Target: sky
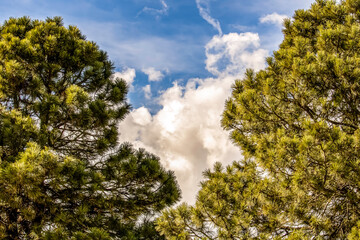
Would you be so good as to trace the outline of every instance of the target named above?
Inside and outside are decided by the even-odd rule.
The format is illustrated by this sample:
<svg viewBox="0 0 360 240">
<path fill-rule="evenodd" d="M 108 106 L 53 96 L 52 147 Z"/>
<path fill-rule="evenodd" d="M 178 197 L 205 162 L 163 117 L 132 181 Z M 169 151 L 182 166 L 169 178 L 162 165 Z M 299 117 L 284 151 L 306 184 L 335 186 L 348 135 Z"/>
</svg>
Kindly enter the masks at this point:
<svg viewBox="0 0 360 240">
<path fill-rule="evenodd" d="M 183 201 L 193 204 L 202 179 L 202 172 L 218 161 L 225 165 L 242 159 L 241 151 L 229 139 L 229 133 L 223 130 L 220 123 L 225 101 L 231 94 L 231 86 L 236 79 L 241 79 L 247 67 L 259 70 L 266 67 L 265 59 L 277 49 L 283 38 L 281 30 L 283 19 L 292 17 L 296 9 L 308 9 L 313 1 L 308 0 L 126 0 L 0 0 L 0 22 L 2 23 L 10 17 L 28 16 L 34 19 L 44 19 L 55 16 L 63 17 L 65 25 L 76 25 L 88 39 L 97 43 L 101 49 L 107 52 L 115 67 L 115 76 L 125 79 L 130 87 L 128 99 L 132 106 L 132 111 L 124 121 L 119 124 L 120 142 L 130 142 L 136 147 L 140 147 L 159 156 L 164 167 L 175 172 L 182 191 Z"/>
</svg>

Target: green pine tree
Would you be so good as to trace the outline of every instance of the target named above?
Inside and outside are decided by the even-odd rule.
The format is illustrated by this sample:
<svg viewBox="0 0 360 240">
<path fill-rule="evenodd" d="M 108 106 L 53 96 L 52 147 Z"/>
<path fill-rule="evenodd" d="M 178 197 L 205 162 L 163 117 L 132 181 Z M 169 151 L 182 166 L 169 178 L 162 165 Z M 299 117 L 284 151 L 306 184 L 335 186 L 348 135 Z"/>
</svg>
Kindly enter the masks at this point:
<svg viewBox="0 0 360 240">
<path fill-rule="evenodd" d="M 248 70 L 244 78 L 235 82 L 232 95 L 226 103 L 222 121 L 224 128 L 230 131 L 233 142 L 241 148 L 245 161 L 230 166 L 225 172 L 217 168 L 210 174 L 206 173 L 206 178 L 194 207 L 184 206 L 164 212 L 158 223 L 158 228 L 169 239 L 347 239 L 358 239 L 360 219 L 360 144 L 360 0 L 348 0 L 339 2 L 328 0 L 317 0 L 309 10 L 297 10 L 292 20 L 288 19 L 284 24 L 284 40 L 273 56 L 267 59 L 268 67 L 256 73 L 252 70 Z M 248 169 L 250 163 L 256 165 Z"/>
<path fill-rule="evenodd" d="M 101 51 L 95 43 L 86 40 L 77 27 L 71 26 L 67 28 L 63 26 L 62 19 L 57 17 L 43 21 L 34 20 L 24 17 L 19 19 L 11 18 L 0 27 L 0 88 L 1 104 L 8 109 L 16 109 L 26 116 L 32 117 L 40 129 L 37 142 L 42 146 L 47 146 L 65 155 L 67 154 L 86 159 L 93 158 L 117 144 L 117 123 L 127 115 L 130 106 L 126 103 L 127 86 L 124 80 L 112 78 L 114 68 L 105 52 Z"/>
<path fill-rule="evenodd" d="M 87 40 L 75 26 L 64 27 L 60 17 L 50 18 L 43 22 L 24 17 L 9 19 L 0 28 L 0 235 L 0 239 L 162 239 L 155 229 L 153 222 L 154 216 L 164 208 L 173 204 L 180 198 L 180 191 L 173 173 L 164 169 L 160 163 L 159 158 L 141 149 L 136 151 L 130 144 L 124 143 L 119 145 L 117 124 L 126 116 L 130 108 L 126 101 L 127 86 L 124 80 L 113 77 L 113 66 L 105 53 L 94 43 Z"/>
</svg>

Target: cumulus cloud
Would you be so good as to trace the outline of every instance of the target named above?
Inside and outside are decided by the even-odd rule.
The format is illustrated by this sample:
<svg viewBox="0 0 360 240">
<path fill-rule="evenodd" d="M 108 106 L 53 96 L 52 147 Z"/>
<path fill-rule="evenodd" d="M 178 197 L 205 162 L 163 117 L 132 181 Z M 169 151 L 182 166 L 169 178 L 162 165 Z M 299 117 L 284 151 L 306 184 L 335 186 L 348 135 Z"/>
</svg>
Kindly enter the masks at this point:
<svg viewBox="0 0 360 240">
<path fill-rule="evenodd" d="M 222 130 L 220 124 L 221 114 L 226 97 L 230 95 L 230 87 L 234 79 L 230 77 L 225 79 L 207 79 L 203 80 L 197 79 L 190 80 L 187 85 L 183 87 L 175 83 L 174 86 L 166 90 L 160 97 L 160 104 L 162 108 L 158 113 L 151 117 L 148 110 L 143 107 L 136 109 L 120 124 L 121 140 L 132 142 L 138 147 L 143 147 L 149 151 L 158 155 L 166 168 L 175 171 L 179 183 L 183 192 L 183 200 L 189 202 L 193 202 L 201 180 L 203 170 L 212 167 L 214 162 L 219 161 L 227 164 L 235 160 L 239 160 L 241 156 L 240 152 L 230 141 L 227 133 Z"/>
<path fill-rule="evenodd" d="M 286 15 L 281 15 L 277 13 L 271 13 L 273 14 L 269 14 L 261 18 L 260 17 L 260 22 L 263 23 L 269 23 L 274 24 L 278 26 L 282 26 L 284 19 L 289 17 Z"/>
<path fill-rule="evenodd" d="M 142 88 L 142 89 L 144 92 L 145 98 L 149 100 L 149 98 L 150 100 L 152 95 L 151 92 L 151 86 L 149 85 L 147 85 Z"/>
<path fill-rule="evenodd" d="M 148 75 L 148 80 L 151 81 L 160 81 L 162 80 L 164 76 L 161 71 L 158 71 L 153 68 L 154 67 L 148 67 L 150 68 L 146 68 L 142 69 L 143 72 Z"/>
<path fill-rule="evenodd" d="M 132 84 L 136 76 L 136 72 L 135 69 L 131 68 L 126 68 L 128 69 L 125 69 L 121 72 L 115 72 L 113 75 L 114 78 L 120 78 L 125 80 L 128 85 L 128 86 L 132 87 Z"/>
<path fill-rule="evenodd" d="M 220 22 L 216 19 L 213 18 L 210 14 L 210 5 L 209 1 L 211 0 L 196 0 L 197 7 L 199 10 L 200 16 L 216 29 L 218 31 L 219 35 L 222 35 L 222 30 L 220 24 Z"/>
<path fill-rule="evenodd" d="M 257 70 L 265 67 L 264 58 L 268 55 L 268 51 L 260 48 L 260 39 L 258 34 L 248 32 L 246 33 L 231 33 L 221 36 L 214 36 L 206 46 L 206 69 L 213 74 L 218 76 L 223 75 L 237 75 L 242 73 L 247 68 L 253 68 Z"/>
<path fill-rule="evenodd" d="M 160 2 L 162 6 L 162 8 L 161 9 L 157 9 L 148 7 L 144 7 L 137 15 L 138 16 L 143 13 L 147 13 L 158 16 L 162 15 L 166 15 L 168 12 L 169 7 L 168 6 L 166 2 L 164 1 L 166 0 L 160 0 Z"/>
<path fill-rule="evenodd" d="M 142 107 L 134 110 L 120 125 L 121 141 L 128 141 L 134 143 L 136 147 L 142 147 L 158 155 L 166 168 L 175 171 L 179 183 L 183 192 L 183 200 L 193 204 L 202 179 L 202 172 L 207 168 L 211 168 L 216 161 L 228 164 L 235 160 L 240 160 L 242 157 L 239 149 L 232 144 L 227 133 L 220 127 L 220 122 L 225 100 L 230 96 L 231 86 L 236 78 L 240 77 L 246 67 L 259 67 L 265 65 L 264 52 L 259 48 L 259 44 L 254 44 L 254 40 L 258 41 L 258 37 L 253 34 L 247 33 L 245 34 L 229 34 L 222 37 L 214 37 L 208 44 L 207 56 L 211 58 L 213 54 L 210 48 L 214 48 L 230 59 L 230 64 L 233 71 L 225 71 L 214 78 L 198 79 L 200 78 L 189 79 L 186 85 L 182 86 L 176 82 L 168 89 L 161 94 L 158 100 L 161 110 L 151 117 L 148 108 Z M 212 66 L 216 66 L 216 62 L 212 61 Z M 216 68 L 219 73 L 222 69 Z M 260 50 L 261 54 L 257 54 Z M 236 72 L 235 76 L 232 72 Z"/>
<path fill-rule="evenodd" d="M 147 108 L 143 107 L 141 107 L 133 111 L 131 116 L 132 118 L 133 123 L 138 125 L 139 126 L 145 126 L 152 122 L 152 117 L 150 113 Z"/>
</svg>

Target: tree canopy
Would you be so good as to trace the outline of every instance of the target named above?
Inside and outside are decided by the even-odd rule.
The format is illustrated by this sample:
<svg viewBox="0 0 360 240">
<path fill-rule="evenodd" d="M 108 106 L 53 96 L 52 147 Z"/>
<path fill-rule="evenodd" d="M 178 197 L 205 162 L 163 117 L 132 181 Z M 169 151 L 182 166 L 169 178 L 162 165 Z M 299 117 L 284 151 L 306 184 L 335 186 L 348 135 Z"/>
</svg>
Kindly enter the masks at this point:
<svg viewBox="0 0 360 240">
<path fill-rule="evenodd" d="M 180 198 L 180 191 L 172 171 L 167 171 L 161 166 L 159 158 L 143 149 L 136 150 L 128 143 L 119 144 L 117 124 L 129 113 L 130 107 L 126 100 L 127 86 L 124 80 L 113 77 L 114 68 L 107 56 L 95 43 L 87 40 L 75 26 L 65 27 L 60 17 L 49 18 L 44 21 L 24 17 L 10 19 L 0 26 L 0 199 L 0 239 L 162 239 L 154 228 L 153 219 L 154 215 L 164 208 L 173 204 Z"/>
<path fill-rule="evenodd" d="M 8 109 L 16 109 L 26 116 L 32 117 L 38 125 L 40 131 L 37 141 L 42 146 L 48 146 L 62 154 L 67 154 L 84 158 L 95 157 L 97 153 L 102 153 L 117 144 L 117 134 L 116 123 L 125 117 L 129 110 L 129 106 L 125 100 L 127 92 L 127 87 L 124 81 L 112 77 L 114 67 L 105 52 L 101 51 L 95 43 L 86 40 L 77 27 L 73 26 L 64 27 L 61 18 L 57 17 L 44 21 L 34 20 L 25 17 L 8 19 L 0 28 L 1 37 L 0 48 L 0 88 L 1 104 Z"/>
<path fill-rule="evenodd" d="M 205 178 L 195 206 L 182 205 L 177 208 L 165 211 L 158 221 L 158 229 L 169 239 L 348 239 L 358 239 L 360 228 L 360 150 L 360 23 L 360 0 L 345 0 L 340 2 L 325 0 L 318 0 L 307 10 L 297 10 L 292 19 L 284 20 L 284 39 L 278 50 L 267 60 L 267 68 L 256 73 L 249 68 L 244 78 L 236 81 L 233 87 L 232 95 L 226 103 L 222 121 L 223 127 L 231 132 L 231 138 L 235 144 L 239 146 L 244 156 L 244 160 L 234 164 L 224 170 L 216 164 L 214 171 L 205 171 Z"/>
</svg>

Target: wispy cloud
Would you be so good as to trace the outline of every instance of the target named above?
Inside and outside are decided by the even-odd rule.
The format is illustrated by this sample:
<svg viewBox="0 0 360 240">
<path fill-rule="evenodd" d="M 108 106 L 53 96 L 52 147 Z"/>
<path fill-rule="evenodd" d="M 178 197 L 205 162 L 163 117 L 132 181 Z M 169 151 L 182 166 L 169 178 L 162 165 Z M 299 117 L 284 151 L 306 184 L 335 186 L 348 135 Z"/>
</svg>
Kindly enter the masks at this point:
<svg viewBox="0 0 360 240">
<path fill-rule="evenodd" d="M 217 19 L 213 18 L 210 14 L 210 7 L 209 0 L 196 0 L 197 7 L 199 10 L 200 16 L 216 29 L 218 31 L 219 35 L 222 35 L 222 30 L 220 24 L 220 23 Z"/>
<path fill-rule="evenodd" d="M 281 15 L 275 12 L 276 13 L 269 14 L 260 18 L 260 22 L 263 23 L 269 23 L 274 24 L 278 26 L 282 26 L 283 23 L 285 18 L 289 18 L 288 17 L 287 15 Z"/>
<path fill-rule="evenodd" d="M 142 14 L 143 13 L 147 13 L 158 16 L 162 15 L 166 15 L 168 13 L 169 7 L 165 1 L 166 0 L 160 0 L 162 7 L 161 9 L 152 8 L 148 7 L 147 6 L 142 9 L 137 15 L 138 16 Z"/>
<path fill-rule="evenodd" d="M 193 55 L 189 54 L 199 50 L 194 45 L 188 45 L 176 39 L 169 39 L 153 36 L 143 35 L 139 34 L 138 38 L 134 37 L 129 37 L 129 39 L 123 39 L 122 36 L 115 40 L 110 41 L 104 37 L 100 43 L 107 46 L 107 50 L 112 60 L 121 66 L 130 66 L 136 69 L 146 69 L 152 67 L 156 69 L 168 69 L 172 72 L 179 71 L 185 71 L 194 70 L 194 64 L 188 59 Z M 104 33 L 111 34 L 111 29 L 105 32 Z"/>
</svg>

